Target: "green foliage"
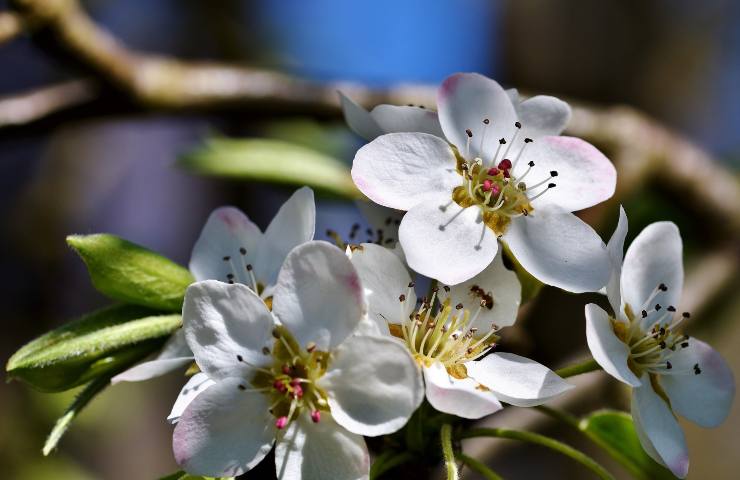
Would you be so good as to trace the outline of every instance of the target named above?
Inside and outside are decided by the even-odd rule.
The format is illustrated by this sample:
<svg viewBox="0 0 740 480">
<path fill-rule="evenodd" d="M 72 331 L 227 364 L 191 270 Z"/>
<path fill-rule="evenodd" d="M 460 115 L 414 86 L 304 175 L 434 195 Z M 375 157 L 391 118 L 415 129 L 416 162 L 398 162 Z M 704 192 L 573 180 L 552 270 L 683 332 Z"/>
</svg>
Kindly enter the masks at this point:
<svg viewBox="0 0 740 480">
<path fill-rule="evenodd" d="M 110 234 L 76 235 L 67 237 L 67 242 L 80 256 L 86 264 L 93 284 L 100 292 L 113 299 L 166 311 L 180 312 L 185 290 L 194 280 L 188 270 L 154 252 Z"/>
<path fill-rule="evenodd" d="M 667 480 L 676 478 L 669 471 L 654 461 L 644 452 L 636 432 L 631 416 L 624 412 L 609 410 L 599 410 L 582 419 L 579 423 L 580 430 L 629 470 L 632 475 L 643 480 Z"/>
<path fill-rule="evenodd" d="M 516 273 L 521 285 L 521 303 L 523 304 L 537 296 L 544 284 L 529 273 L 519 262 L 505 243 L 503 243 L 503 259 L 506 267 L 512 270 Z"/>
<path fill-rule="evenodd" d="M 199 174 L 248 180 L 299 186 L 306 185 L 316 190 L 350 199 L 358 199 L 361 195 L 354 185 L 347 166 L 339 160 L 328 155 L 301 145 L 273 139 L 237 139 L 211 138 L 194 151 L 182 157 L 178 162 L 181 167 Z"/>
<path fill-rule="evenodd" d="M 119 372 L 158 349 L 169 335 L 181 325 L 181 316 L 174 314 L 160 315 L 144 307 L 129 305 L 121 305 L 106 308 L 89 314 L 47 333 L 25 345 L 12 356 L 8 362 L 6 368 L 10 377 L 21 380 L 42 391 L 53 392 L 63 391 L 85 383 L 100 376 Z"/>
</svg>

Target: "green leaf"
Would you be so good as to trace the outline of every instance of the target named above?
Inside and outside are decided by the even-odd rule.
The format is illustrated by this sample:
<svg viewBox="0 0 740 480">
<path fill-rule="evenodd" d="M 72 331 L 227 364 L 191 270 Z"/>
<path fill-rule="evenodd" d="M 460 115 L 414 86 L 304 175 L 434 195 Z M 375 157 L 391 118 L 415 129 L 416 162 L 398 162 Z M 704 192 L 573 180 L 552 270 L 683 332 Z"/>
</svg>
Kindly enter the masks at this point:
<svg viewBox="0 0 740 480">
<path fill-rule="evenodd" d="M 279 140 L 269 139 L 236 139 L 212 138 L 194 151 L 180 158 L 178 165 L 195 173 L 206 175 L 300 186 L 306 185 L 317 190 L 352 199 L 361 197 L 351 178 L 348 166 L 337 159 L 303 146 Z"/>
<path fill-rule="evenodd" d="M 67 242 L 80 256 L 86 264 L 93 284 L 97 290 L 113 299 L 166 311 L 180 312 L 185 291 L 194 280 L 189 271 L 183 267 L 154 252 L 110 234 L 74 235 L 67 237 Z"/>
<path fill-rule="evenodd" d="M 606 450 L 609 454 L 623 465 L 635 477 L 644 480 L 667 480 L 676 478 L 667 469 L 657 463 L 645 453 L 641 445 L 630 415 L 624 412 L 609 410 L 599 410 L 582 419 L 579 424 L 580 430 L 596 443 Z"/>
<path fill-rule="evenodd" d="M 529 273 L 519 262 L 505 243 L 503 243 L 503 258 L 505 265 L 516 273 L 521 285 L 521 302 L 524 303 L 534 298 L 539 292 L 544 285 L 544 284 Z"/>
<path fill-rule="evenodd" d="M 158 315 L 152 310 L 140 306 L 123 305 L 110 307 L 91 313 L 43 335 L 24 346 L 9 359 L 6 368 L 10 377 L 21 380 L 42 391 L 53 392 L 63 391 L 85 383 L 104 374 L 119 372 L 158 349 L 169 335 L 181 325 L 181 316 L 176 314 Z"/>
</svg>

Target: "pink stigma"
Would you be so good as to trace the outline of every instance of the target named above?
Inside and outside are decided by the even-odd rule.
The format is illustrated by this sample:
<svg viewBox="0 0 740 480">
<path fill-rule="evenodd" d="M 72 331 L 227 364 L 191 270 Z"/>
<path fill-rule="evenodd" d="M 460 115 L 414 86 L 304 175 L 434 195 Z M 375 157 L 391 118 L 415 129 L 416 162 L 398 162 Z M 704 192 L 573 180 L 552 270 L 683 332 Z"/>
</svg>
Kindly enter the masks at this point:
<svg viewBox="0 0 740 480">
<path fill-rule="evenodd" d="M 499 194 L 501 190 L 498 184 L 493 184 L 492 189 L 491 188 L 493 196 L 495 196 Z"/>
<path fill-rule="evenodd" d="M 293 391 L 292 394 L 294 398 L 300 398 L 302 397 L 304 392 L 303 391 L 302 387 L 300 385 L 296 385 L 293 387 Z"/>
<path fill-rule="evenodd" d="M 510 169 L 512 166 L 512 164 L 510 160 L 508 159 L 504 159 L 498 164 L 498 168 L 505 171 Z"/>
<path fill-rule="evenodd" d="M 286 386 L 284 382 L 280 380 L 275 380 L 273 384 L 273 386 L 277 391 L 281 393 L 285 392 L 286 388 Z"/>
<path fill-rule="evenodd" d="M 489 176 L 497 176 L 500 172 L 501 171 L 497 168 L 495 167 L 491 167 L 487 172 Z"/>
<path fill-rule="evenodd" d="M 483 183 L 483 184 L 482 188 L 484 192 L 488 192 L 491 191 L 493 183 L 492 184 L 491 180 L 486 179 Z"/>
<path fill-rule="evenodd" d="M 321 419 L 321 415 L 320 411 L 316 410 L 316 411 L 311 412 L 311 418 L 314 423 L 319 423 L 320 419 Z"/>
<path fill-rule="evenodd" d="M 287 425 L 288 423 L 288 419 L 285 415 L 276 419 L 275 424 L 276 428 L 280 430 L 284 429 Z"/>
</svg>

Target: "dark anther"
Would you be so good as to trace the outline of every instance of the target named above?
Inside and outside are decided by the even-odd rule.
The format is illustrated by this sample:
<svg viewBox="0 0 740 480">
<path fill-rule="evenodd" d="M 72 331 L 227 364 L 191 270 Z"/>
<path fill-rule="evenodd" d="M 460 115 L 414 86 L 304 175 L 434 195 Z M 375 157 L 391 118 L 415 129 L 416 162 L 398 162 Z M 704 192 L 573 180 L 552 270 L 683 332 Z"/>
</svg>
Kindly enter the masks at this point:
<svg viewBox="0 0 740 480">
<path fill-rule="evenodd" d="M 243 390 L 242 391 L 246 390 L 246 386 L 245 386 L 241 384 L 239 385 L 238 386 L 239 390 Z"/>
<path fill-rule="evenodd" d="M 236 357 L 239 362 L 242 362 L 243 361 L 243 357 L 241 355 L 237 355 Z"/>
<path fill-rule="evenodd" d="M 469 138 L 472 138 L 473 134 L 471 130 L 470 129 L 466 129 L 466 133 Z"/>
<path fill-rule="evenodd" d="M 642 318 L 646 318 L 648 314 L 646 310 L 642 310 L 641 313 Z"/>
<path fill-rule="evenodd" d="M 666 332 L 665 328 L 661 327 L 659 331 L 660 336 L 664 336 Z"/>
<path fill-rule="evenodd" d="M 234 274 L 230 273 L 227 274 L 227 279 L 231 280 L 232 279 L 234 278 Z"/>
<path fill-rule="evenodd" d="M 690 313 L 688 312 L 683 312 L 682 315 L 683 318 L 690 318 Z"/>
<path fill-rule="evenodd" d="M 554 171 L 550 171 L 550 175 L 553 177 L 557 177 L 558 176 L 558 172 L 553 170 Z"/>
<path fill-rule="evenodd" d="M 402 302 L 404 302 L 406 298 L 405 294 L 401 294 L 399 297 L 399 301 Z"/>
<path fill-rule="evenodd" d="M 502 137 L 499 141 L 499 144 L 504 145 L 502 144 L 506 144 L 506 140 L 503 138 Z"/>
<path fill-rule="evenodd" d="M 262 348 L 262 353 L 265 355 L 269 355 L 270 353 L 270 349 L 266 346 Z"/>
<path fill-rule="evenodd" d="M 556 184 L 554 183 L 550 183 L 549 185 L 548 183 L 548 188 L 552 188 L 556 187 Z"/>
<path fill-rule="evenodd" d="M 528 165 L 531 167 L 535 166 L 535 162 L 534 161 L 530 161 L 529 160 Z"/>
<path fill-rule="evenodd" d="M 414 282 L 409 282 L 408 287 L 409 288 L 413 288 L 415 286 Z"/>
<path fill-rule="evenodd" d="M 665 341 L 661 341 L 659 344 L 659 345 L 661 349 L 665 349 L 666 347 L 667 346 Z"/>
<path fill-rule="evenodd" d="M 676 308 L 675 307 L 671 305 L 672 306 L 668 306 L 667 309 L 670 312 L 675 312 L 676 310 Z"/>
<path fill-rule="evenodd" d="M 281 338 L 280 337 L 280 333 L 278 329 L 273 329 L 272 332 L 272 336 L 277 339 Z"/>
<path fill-rule="evenodd" d="M 223 259 L 223 261 L 229 261 L 231 257 L 229 256 L 224 256 Z"/>
<path fill-rule="evenodd" d="M 521 128 L 521 123 L 517 121 L 516 123 L 515 121 L 515 127 L 517 128 Z"/>
<path fill-rule="evenodd" d="M 233 279 L 229 279 L 228 282 L 228 283 L 233 285 L 235 283 Z"/>
<path fill-rule="evenodd" d="M 672 369 L 672 365 L 670 361 L 667 361 L 666 364 L 666 369 Z"/>
<path fill-rule="evenodd" d="M 334 230 L 328 229 L 327 229 L 325 233 L 327 237 L 328 236 L 333 236 L 336 232 L 332 231 Z"/>
<path fill-rule="evenodd" d="M 689 345 L 689 343 L 687 342 L 683 342 L 681 345 L 682 348 L 687 348 Z"/>
<path fill-rule="evenodd" d="M 701 373 L 701 370 L 698 363 L 694 365 L 693 369 L 695 374 L 697 375 Z"/>
<path fill-rule="evenodd" d="M 530 138 L 525 138 L 524 141 L 526 143 L 531 143 L 534 141 Z"/>
<path fill-rule="evenodd" d="M 656 304 L 655 306 L 655 310 L 657 311 L 661 310 L 662 306 L 660 304 Z"/>
<path fill-rule="evenodd" d="M 661 283 L 658 288 L 660 288 L 658 289 L 664 292 L 667 291 L 668 287 L 663 283 Z"/>
<path fill-rule="evenodd" d="M 488 125 L 490 122 L 491 121 L 487 118 L 486 117 L 483 121 L 484 124 Z"/>
<path fill-rule="evenodd" d="M 455 307 L 457 310 L 461 310 L 463 308 L 463 304 L 462 303 L 458 303 Z"/>
<path fill-rule="evenodd" d="M 444 286 L 443 287 L 444 291 L 446 292 L 450 292 L 450 287 L 446 285 Z"/>
<path fill-rule="evenodd" d="M 251 271 L 253 270 L 253 266 L 251 264 L 247 264 L 246 267 L 247 271 Z"/>
<path fill-rule="evenodd" d="M 241 255 L 246 255 L 247 252 L 246 248 L 242 247 L 239 250 L 239 251 Z"/>
</svg>

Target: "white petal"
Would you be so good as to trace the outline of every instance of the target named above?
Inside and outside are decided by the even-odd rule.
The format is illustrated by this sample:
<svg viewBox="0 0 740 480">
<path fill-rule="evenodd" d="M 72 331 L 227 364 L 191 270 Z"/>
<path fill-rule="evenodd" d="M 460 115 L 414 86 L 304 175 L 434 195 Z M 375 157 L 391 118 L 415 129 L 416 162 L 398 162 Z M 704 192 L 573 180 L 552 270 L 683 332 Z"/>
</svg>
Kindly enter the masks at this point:
<svg viewBox="0 0 740 480">
<path fill-rule="evenodd" d="M 426 385 L 426 397 L 430 404 L 438 411 L 451 414 L 470 419 L 477 419 L 491 414 L 503 408 L 501 404 L 494 394 L 470 378 L 458 379 L 450 376 L 443 365 L 436 362 L 429 367 L 423 367 L 423 371 Z"/>
<path fill-rule="evenodd" d="M 174 404 L 170 413 L 167 418 L 167 421 L 173 424 L 178 422 L 184 411 L 197 396 L 216 383 L 205 374 L 201 372 L 192 376 L 181 390 Z"/>
<path fill-rule="evenodd" d="M 352 177 L 357 187 L 369 198 L 379 204 L 396 209 L 407 210 L 420 203 L 444 193 L 451 196 L 454 187 L 461 184 L 461 178 L 456 171 L 456 159 L 450 145 L 439 137 L 423 133 L 392 133 L 379 137 L 361 148 L 355 155 L 351 172 Z"/>
<path fill-rule="evenodd" d="M 499 328 L 510 326 L 515 323 L 521 297 L 521 287 L 516 273 L 507 269 L 504 265 L 500 251 L 488 267 L 471 279 L 459 284 L 451 286 L 449 294 L 445 294 L 444 289 L 438 292 L 443 299 L 449 296 L 451 305 L 456 305 L 460 303 L 473 312 L 477 311 L 483 298 L 479 293 L 481 289 L 494 300 L 491 307 L 482 307 L 474 325 L 477 329 L 488 331 L 493 323 Z"/>
<path fill-rule="evenodd" d="M 270 452 L 275 435 L 274 419 L 269 412 L 269 399 L 264 394 L 240 390 L 239 386 L 244 384 L 242 379 L 230 378 L 218 382 L 197 396 L 182 414 L 173 434 L 173 449 L 176 461 L 185 470 L 191 474 L 220 477 L 229 477 L 242 474 L 257 465 Z"/>
<path fill-rule="evenodd" d="M 587 224 L 571 213 L 550 208 L 537 210 L 531 216 L 514 219 L 504 237 L 513 254 L 527 271 L 542 282 L 573 293 L 594 292 L 602 288 L 608 282 L 611 266 L 606 248 L 598 234 Z"/>
<path fill-rule="evenodd" d="M 651 303 L 651 307 L 658 303 L 665 307 L 672 305 L 678 308 L 678 304 L 683 284 L 683 272 L 682 241 L 678 228 L 671 222 L 657 222 L 647 226 L 633 241 L 627 250 L 622 268 L 621 281 L 622 298 L 623 302 L 629 304 L 635 312 L 639 312 L 655 288 L 662 283 L 668 287 L 667 292 L 659 292 Z M 648 317 L 647 321 L 653 321 L 652 317 Z"/>
<path fill-rule="evenodd" d="M 194 361 L 194 356 L 182 357 L 163 359 L 156 359 L 140 363 L 117 375 L 110 380 L 113 385 L 120 382 L 134 382 L 143 381 L 158 377 L 179 369 L 183 368 Z"/>
<path fill-rule="evenodd" d="M 651 448 L 647 447 L 646 452 L 660 455 L 655 460 L 665 465 L 679 478 L 684 478 L 688 471 L 689 461 L 687 448 L 684 435 L 681 428 L 666 402 L 655 393 L 646 374 L 642 378 L 643 386 L 632 389 L 632 413 L 635 427 L 643 438 L 648 438 Z"/>
<path fill-rule="evenodd" d="M 213 279 L 226 282 L 228 273 L 235 275 L 235 281 L 250 284 L 247 280 L 246 271 L 242 271 L 242 260 L 246 263 L 252 263 L 256 255 L 257 246 L 262 236 L 260 229 L 243 213 L 235 207 L 222 207 L 213 211 L 209 217 L 193 249 L 189 266 L 191 272 L 197 281 Z M 247 250 L 243 259 L 240 251 L 241 247 Z M 230 257 L 230 261 L 224 261 L 226 257 Z"/>
<path fill-rule="evenodd" d="M 356 269 L 361 281 L 368 306 L 368 316 L 375 321 L 381 332 L 388 332 L 388 323 L 399 324 L 406 320 L 416 305 L 416 296 L 413 289 L 408 287 L 411 281 L 411 277 L 400 259 L 388 249 L 375 244 L 362 243 L 360 249 L 354 250 L 351 260 Z M 402 303 L 399 298 L 402 294 L 406 297 Z"/>
<path fill-rule="evenodd" d="M 522 125 L 522 132 L 520 135 L 534 139 L 549 135 L 560 135 L 567 125 L 571 117 L 571 109 L 567 103 L 555 97 L 543 95 L 538 95 L 525 100 L 521 102 L 513 102 L 518 118 Z"/>
<path fill-rule="evenodd" d="M 449 285 L 453 285 L 468 280 L 482 271 L 493 261 L 498 249 L 497 239 L 495 235 L 482 221 L 479 208 L 473 207 L 463 209 L 447 197 L 438 197 L 437 199 L 416 206 L 404 216 L 399 229 L 399 239 L 410 268 L 419 273 Z"/>
<path fill-rule="evenodd" d="M 439 121 L 447 139 L 457 147 L 460 153 L 470 159 L 477 157 L 490 161 L 495 153 L 500 138 L 510 140 L 515 129 L 516 113 L 508 95 L 497 82 L 478 74 L 470 73 L 459 73 L 446 78 L 439 89 L 437 99 Z M 473 135 L 470 141 L 470 153 L 468 156 L 466 147 L 468 139 L 466 130 L 470 129 Z M 490 122 L 487 126 L 482 122 L 487 118 Z"/>
<path fill-rule="evenodd" d="M 625 315 L 621 309 L 621 290 L 620 283 L 622 266 L 624 254 L 624 243 L 628 230 L 628 221 L 624 209 L 620 204 L 620 212 L 617 226 L 607 245 L 607 249 L 612 267 L 609 281 L 606 287 L 607 296 L 615 314 L 621 318 Z"/>
<path fill-rule="evenodd" d="M 610 319 L 607 313 L 595 304 L 589 304 L 585 306 L 586 326 L 586 335 L 589 348 L 595 361 L 608 373 L 619 380 L 629 385 L 636 387 L 641 385 L 639 378 L 632 372 L 628 365 L 629 347 L 615 335 Z"/>
<path fill-rule="evenodd" d="M 336 423 L 329 413 L 323 411 L 320 422 L 314 423 L 305 415 L 301 415 L 288 426 L 277 442 L 275 450 L 276 475 L 279 480 L 298 480 L 331 479 L 354 480 L 367 479 L 369 475 L 370 459 L 364 439 L 359 435 L 348 432 Z"/>
<path fill-rule="evenodd" d="M 478 361 L 467 362 L 465 365 L 469 376 L 492 391 L 499 400 L 514 405 L 524 407 L 539 405 L 569 390 L 574 387 L 545 366 L 532 360 L 510 353 L 492 353 Z"/>
<path fill-rule="evenodd" d="M 307 187 L 302 187 L 293 194 L 281 207 L 267 228 L 259 245 L 258 252 L 254 267 L 258 282 L 262 282 L 266 285 L 272 285 L 276 283 L 278 273 L 288 253 L 295 247 L 313 239 L 315 230 L 315 207 L 313 191 Z"/>
<path fill-rule="evenodd" d="M 148 380 L 152 378 L 158 377 L 183 367 L 194 361 L 193 355 L 186 341 L 183 329 L 181 328 L 171 335 L 158 355 L 153 359 L 139 364 L 110 379 L 112 384 L 124 381 L 132 382 Z"/>
<path fill-rule="evenodd" d="M 187 341 L 201 370 L 214 380 L 240 375 L 246 376 L 253 371 L 248 365 L 261 366 L 271 362 L 271 357 L 262 352 L 263 348 L 272 346 L 273 318 L 264 303 L 252 290 L 241 284 L 232 285 L 212 280 L 192 284 L 187 290 L 183 308 L 183 327 Z M 239 360 L 237 356 L 241 356 L 243 361 Z"/>
<path fill-rule="evenodd" d="M 444 139 L 444 136 L 436 112 L 422 108 L 413 106 L 378 105 L 372 111 L 370 115 L 385 133 L 404 132 L 414 132 L 427 133 Z"/>
<path fill-rule="evenodd" d="M 405 346 L 393 338 L 354 336 L 342 343 L 333 353 L 333 358 L 325 375 L 320 381 L 319 386 L 327 392 L 331 411 L 334 418 L 340 425 L 354 433 L 367 436 L 374 436 L 392 433 L 403 427 L 424 398 L 424 389 L 419 368 Z"/>
<path fill-rule="evenodd" d="M 541 197 L 532 202 L 535 211 L 547 205 L 555 205 L 564 210 L 577 211 L 600 203 L 612 197 L 616 184 L 616 171 L 614 165 L 598 150 L 590 144 L 578 138 L 562 136 L 548 136 L 536 140 L 528 146 L 516 168 L 515 175 L 522 175 L 527 168 L 527 162 L 533 161 L 535 165 L 527 178 L 529 184 L 537 183 L 550 177 L 552 171 L 558 174 L 549 181 L 557 186 L 550 189 Z M 537 193 L 547 187 L 543 185 L 532 193 Z"/>
<path fill-rule="evenodd" d="M 735 383 L 733 374 L 729 366 L 718 352 L 704 342 L 692 338 L 688 340 L 689 346 L 676 352 L 670 359 L 673 372 L 686 372 L 686 375 L 665 375 L 660 377 L 660 383 L 670 399 L 673 411 L 704 427 L 715 427 L 720 425 L 725 419 L 729 413 L 735 396 Z M 696 375 L 693 368 L 697 364 L 701 373 Z"/>
<path fill-rule="evenodd" d="M 370 141 L 384 133 L 372 117 L 369 112 L 341 92 L 338 92 L 340 97 L 341 105 L 344 117 L 346 122 L 352 131 L 365 139 Z"/>
<path fill-rule="evenodd" d="M 311 342 L 315 343 L 319 350 L 328 351 L 343 341 L 359 324 L 365 311 L 365 304 L 363 288 L 356 270 L 344 253 L 335 246 L 323 241 L 311 241 L 293 249 L 288 256 L 279 274 L 273 298 L 273 312 L 302 346 L 306 347 Z"/>
</svg>

